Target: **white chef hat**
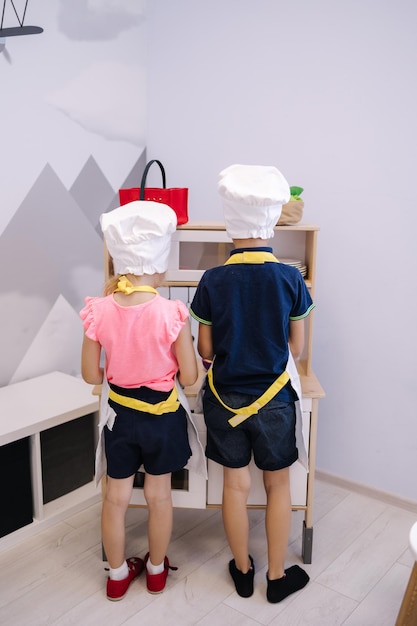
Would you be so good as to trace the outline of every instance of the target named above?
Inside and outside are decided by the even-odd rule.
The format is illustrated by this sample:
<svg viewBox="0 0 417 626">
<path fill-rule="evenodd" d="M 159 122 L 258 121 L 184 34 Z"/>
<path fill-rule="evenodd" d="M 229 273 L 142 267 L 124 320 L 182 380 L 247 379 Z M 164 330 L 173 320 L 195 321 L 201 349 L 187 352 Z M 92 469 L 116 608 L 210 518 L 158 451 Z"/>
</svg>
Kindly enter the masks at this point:
<svg viewBox="0 0 417 626">
<path fill-rule="evenodd" d="M 281 214 L 282 206 L 290 200 L 290 189 L 288 183 L 280 171 L 275 166 L 246 165 L 233 164 L 219 173 L 218 191 L 222 199 L 226 229 L 229 236 L 233 239 L 239 239 L 254 238 L 269 239 L 273 237 L 275 227 Z"/>
<path fill-rule="evenodd" d="M 176 230 L 177 222 L 176 214 L 172 208 L 162 203 L 150 201 L 133 201 L 100 216 L 100 223 L 109 253 L 113 260 L 114 274 L 123 274 L 130 273 L 136 275 L 163 273 L 167 271 L 171 240 L 171 234 Z"/>
</svg>

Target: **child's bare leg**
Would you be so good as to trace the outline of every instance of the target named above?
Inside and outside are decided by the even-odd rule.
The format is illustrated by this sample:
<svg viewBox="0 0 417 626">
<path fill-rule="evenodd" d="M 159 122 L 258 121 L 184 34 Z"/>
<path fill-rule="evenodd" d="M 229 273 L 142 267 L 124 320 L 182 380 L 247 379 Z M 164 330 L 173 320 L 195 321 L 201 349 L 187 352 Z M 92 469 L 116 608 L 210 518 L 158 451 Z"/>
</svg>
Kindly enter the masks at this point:
<svg viewBox="0 0 417 626">
<path fill-rule="evenodd" d="M 103 502 L 101 522 L 102 532 L 102 540 L 107 559 L 110 567 L 115 569 L 121 566 L 124 562 L 126 558 L 125 551 L 125 517 L 132 491 L 134 477 L 132 476 L 125 479 L 114 479 L 107 476 L 107 483 Z"/>
<path fill-rule="evenodd" d="M 230 468 L 224 467 L 224 477 L 222 510 L 223 522 L 228 542 L 235 561 L 236 566 L 241 572 L 246 573 L 249 569 L 251 564 L 248 557 L 249 551 L 248 545 L 249 539 L 249 524 L 246 506 L 251 483 L 249 470 L 249 466 L 241 468 Z"/>
<path fill-rule="evenodd" d="M 144 488 L 144 494 L 148 507 L 148 528 L 149 558 L 152 564 L 158 565 L 163 562 L 167 552 L 172 533 L 173 517 L 173 513 L 171 487 L 171 474 L 156 475 L 146 474 Z"/>
<path fill-rule="evenodd" d="M 291 506 L 289 472 L 289 467 L 281 470 L 263 472 L 263 477 L 267 498 L 267 502 L 265 522 L 268 550 L 268 578 L 271 580 L 283 577 L 286 556 L 291 525 Z"/>
</svg>

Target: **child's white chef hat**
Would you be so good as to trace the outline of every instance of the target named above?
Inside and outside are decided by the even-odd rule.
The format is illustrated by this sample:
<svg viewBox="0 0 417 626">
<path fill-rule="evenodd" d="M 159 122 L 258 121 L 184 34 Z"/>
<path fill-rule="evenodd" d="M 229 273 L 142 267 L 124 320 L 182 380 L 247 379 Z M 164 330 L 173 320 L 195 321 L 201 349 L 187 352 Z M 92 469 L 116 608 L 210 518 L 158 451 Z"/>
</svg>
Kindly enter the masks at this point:
<svg viewBox="0 0 417 626">
<path fill-rule="evenodd" d="M 269 239 L 273 237 L 275 227 L 281 214 L 282 206 L 290 200 L 290 187 L 281 172 L 273 166 L 247 165 L 233 164 L 219 173 L 218 191 L 222 199 L 226 229 L 229 236 L 233 239 L 239 239 L 254 238 Z"/>
<path fill-rule="evenodd" d="M 136 275 L 163 273 L 167 271 L 171 240 L 171 234 L 176 230 L 177 222 L 176 214 L 172 208 L 162 203 L 150 201 L 133 201 L 100 216 L 100 223 L 109 253 L 113 260 L 114 274 L 125 274 L 130 273 Z"/>
</svg>

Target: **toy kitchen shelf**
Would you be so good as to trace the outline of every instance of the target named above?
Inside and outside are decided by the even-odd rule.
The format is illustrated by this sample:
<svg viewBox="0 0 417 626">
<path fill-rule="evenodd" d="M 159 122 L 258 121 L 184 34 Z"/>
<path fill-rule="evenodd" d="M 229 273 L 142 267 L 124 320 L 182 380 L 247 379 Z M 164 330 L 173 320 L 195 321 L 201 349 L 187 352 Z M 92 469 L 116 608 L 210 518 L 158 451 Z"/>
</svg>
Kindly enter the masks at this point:
<svg viewBox="0 0 417 626">
<path fill-rule="evenodd" d="M 169 263 L 164 285 L 159 292 L 167 297 L 179 299 L 190 305 L 200 278 L 205 270 L 225 262 L 233 245 L 225 230 L 224 224 L 216 222 L 188 223 L 178 227 L 173 235 Z M 312 369 L 313 310 L 306 320 L 306 337 L 304 353 L 297 365 L 300 376 L 303 395 L 303 431 L 308 450 L 309 468 L 308 473 L 297 460 L 290 469 L 292 509 L 304 511 L 304 515 L 301 552 L 304 563 L 311 563 L 313 535 L 312 515 L 318 408 L 318 402 L 325 394 Z M 315 290 L 317 242 L 319 226 L 300 223 L 292 226 L 277 226 L 270 244 L 277 258 L 287 262 L 297 259 L 306 268 L 304 279 L 313 299 Z M 173 501 L 175 507 L 208 508 L 221 506 L 222 488 L 222 467 L 208 459 L 208 480 L 186 470 L 173 477 Z M 252 461 L 250 466 L 252 481 L 252 486 L 248 501 L 248 508 L 263 508 L 266 502 L 261 473 Z M 194 408 L 197 392 L 205 371 L 201 370 L 199 381 L 194 385 L 185 389 L 191 408 Z M 206 435 L 203 415 L 193 414 L 201 442 L 205 445 Z M 142 488 L 137 486 L 134 490 L 130 506 L 145 506 Z M 105 278 L 113 275 L 112 262 L 105 248 Z M 198 331 L 198 323 L 192 319 L 192 332 L 196 339 Z"/>
</svg>

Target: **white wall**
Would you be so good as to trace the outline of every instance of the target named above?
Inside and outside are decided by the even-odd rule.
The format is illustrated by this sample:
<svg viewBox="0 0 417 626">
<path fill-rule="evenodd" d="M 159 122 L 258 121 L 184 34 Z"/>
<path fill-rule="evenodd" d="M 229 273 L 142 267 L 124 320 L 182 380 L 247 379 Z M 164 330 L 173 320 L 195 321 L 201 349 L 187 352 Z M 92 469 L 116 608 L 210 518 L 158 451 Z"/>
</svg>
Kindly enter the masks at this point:
<svg viewBox="0 0 417 626">
<path fill-rule="evenodd" d="M 70 187 L 88 158 L 92 155 L 116 189 L 122 182 L 144 148 L 145 104 L 144 75 L 144 49 L 145 31 L 144 0 L 90 0 L 86 2 L 69 3 L 65 0 L 48 0 L 28 3 L 25 24 L 37 25 L 44 29 L 43 34 L 0 38 L 0 112 L 1 132 L 0 165 L 0 236 L 42 170 L 48 162 L 66 186 Z M 7 2 L 3 27 L 18 27 L 11 2 Z M 26 4 L 20 0 L 15 5 L 21 18 Z"/>
<path fill-rule="evenodd" d="M 1 131 L 0 154 L 0 261 L 4 276 L 0 286 L 0 386 L 43 374 L 57 369 L 72 374 L 79 374 L 82 337 L 82 325 L 78 314 L 86 295 L 101 294 L 103 281 L 103 245 L 98 221 L 100 214 L 118 204 L 118 189 L 127 181 L 138 183 L 143 169 L 146 106 L 145 61 L 145 0 L 92 0 L 70 3 L 66 0 L 51 0 L 28 3 L 25 25 L 37 25 L 44 30 L 40 34 L 8 36 L 4 29 L 19 26 L 14 7 L 21 20 L 25 9 L 25 1 L 6 2 L 0 35 L 0 109 Z"/>
<path fill-rule="evenodd" d="M 416 79 L 417 39 L 415 35 L 417 5 L 413 0 L 209 0 L 153 0 L 148 3 L 148 110 L 147 157 L 161 159 L 166 166 L 168 186 L 190 186 L 190 220 L 222 219 L 216 188 L 218 171 L 232 163 L 276 164 L 291 183 L 305 187 L 305 221 L 320 224 L 313 366 L 327 394 L 320 404 L 317 466 L 324 471 L 408 498 L 417 499 L 416 330 L 414 315 L 417 305 L 415 239 L 416 235 L 415 164 L 417 94 Z"/>
</svg>

